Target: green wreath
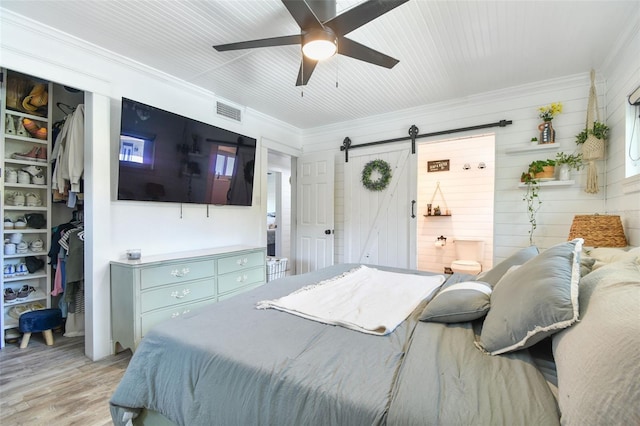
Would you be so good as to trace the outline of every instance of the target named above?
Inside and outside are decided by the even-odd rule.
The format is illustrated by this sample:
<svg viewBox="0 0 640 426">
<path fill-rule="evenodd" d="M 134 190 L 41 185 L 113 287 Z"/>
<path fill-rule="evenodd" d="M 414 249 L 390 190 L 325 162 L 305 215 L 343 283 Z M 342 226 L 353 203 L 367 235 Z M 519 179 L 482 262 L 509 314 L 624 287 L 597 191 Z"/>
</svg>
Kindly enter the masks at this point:
<svg viewBox="0 0 640 426">
<path fill-rule="evenodd" d="M 385 160 L 377 159 L 367 163 L 363 169 L 362 174 L 362 182 L 364 187 L 372 191 L 382 191 L 387 187 L 392 177 L 390 165 Z M 376 170 L 381 174 L 380 178 L 374 181 L 371 180 L 371 175 L 374 170 Z"/>
</svg>

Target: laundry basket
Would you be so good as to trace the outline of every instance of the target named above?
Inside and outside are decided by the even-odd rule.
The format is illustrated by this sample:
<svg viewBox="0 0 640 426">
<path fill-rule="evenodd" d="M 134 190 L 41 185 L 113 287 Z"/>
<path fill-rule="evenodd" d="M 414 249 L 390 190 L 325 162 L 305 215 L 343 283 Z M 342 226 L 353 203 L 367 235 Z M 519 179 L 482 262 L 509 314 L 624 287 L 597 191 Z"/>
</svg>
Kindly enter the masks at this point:
<svg viewBox="0 0 640 426">
<path fill-rule="evenodd" d="M 271 281 L 278 278 L 284 277 L 286 272 L 288 258 L 267 257 L 267 281 Z"/>
</svg>

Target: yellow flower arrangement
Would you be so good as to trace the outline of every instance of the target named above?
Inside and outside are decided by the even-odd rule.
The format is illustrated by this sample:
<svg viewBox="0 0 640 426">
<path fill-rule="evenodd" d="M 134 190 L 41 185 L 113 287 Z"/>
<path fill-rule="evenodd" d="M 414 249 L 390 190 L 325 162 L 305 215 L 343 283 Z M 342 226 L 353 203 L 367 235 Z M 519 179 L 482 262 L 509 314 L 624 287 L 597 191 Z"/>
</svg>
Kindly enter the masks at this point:
<svg viewBox="0 0 640 426">
<path fill-rule="evenodd" d="M 538 108 L 539 116 L 544 121 L 550 121 L 557 115 L 562 112 L 563 107 L 561 102 L 551 103 L 551 104 L 547 106 L 543 106 Z"/>
</svg>

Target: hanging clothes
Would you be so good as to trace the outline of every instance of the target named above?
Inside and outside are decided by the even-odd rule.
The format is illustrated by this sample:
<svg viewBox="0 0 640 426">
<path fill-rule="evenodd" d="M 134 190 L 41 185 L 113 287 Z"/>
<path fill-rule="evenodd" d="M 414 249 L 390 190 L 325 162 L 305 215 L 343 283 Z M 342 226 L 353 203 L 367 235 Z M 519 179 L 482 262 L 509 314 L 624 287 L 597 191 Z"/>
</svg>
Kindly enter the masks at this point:
<svg viewBox="0 0 640 426">
<path fill-rule="evenodd" d="M 67 185 L 74 194 L 81 191 L 80 183 L 83 175 L 84 155 L 84 104 L 79 104 L 74 111 L 65 118 L 63 126 L 56 139 L 52 154 L 52 158 L 55 162 L 52 181 L 52 189 L 64 194 Z"/>
</svg>

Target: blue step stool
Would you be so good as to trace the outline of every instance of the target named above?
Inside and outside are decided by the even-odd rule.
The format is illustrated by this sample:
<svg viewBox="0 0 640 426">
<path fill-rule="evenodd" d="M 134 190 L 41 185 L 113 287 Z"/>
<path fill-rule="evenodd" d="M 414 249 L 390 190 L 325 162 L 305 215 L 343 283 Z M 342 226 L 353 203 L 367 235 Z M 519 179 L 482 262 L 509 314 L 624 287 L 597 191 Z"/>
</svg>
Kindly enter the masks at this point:
<svg viewBox="0 0 640 426">
<path fill-rule="evenodd" d="M 19 318 L 19 330 L 24 334 L 20 346 L 21 349 L 27 348 L 32 332 L 42 332 L 45 340 L 46 345 L 50 346 L 54 343 L 53 338 L 52 329 L 62 326 L 62 314 L 60 309 L 42 309 L 23 313 Z"/>
</svg>

